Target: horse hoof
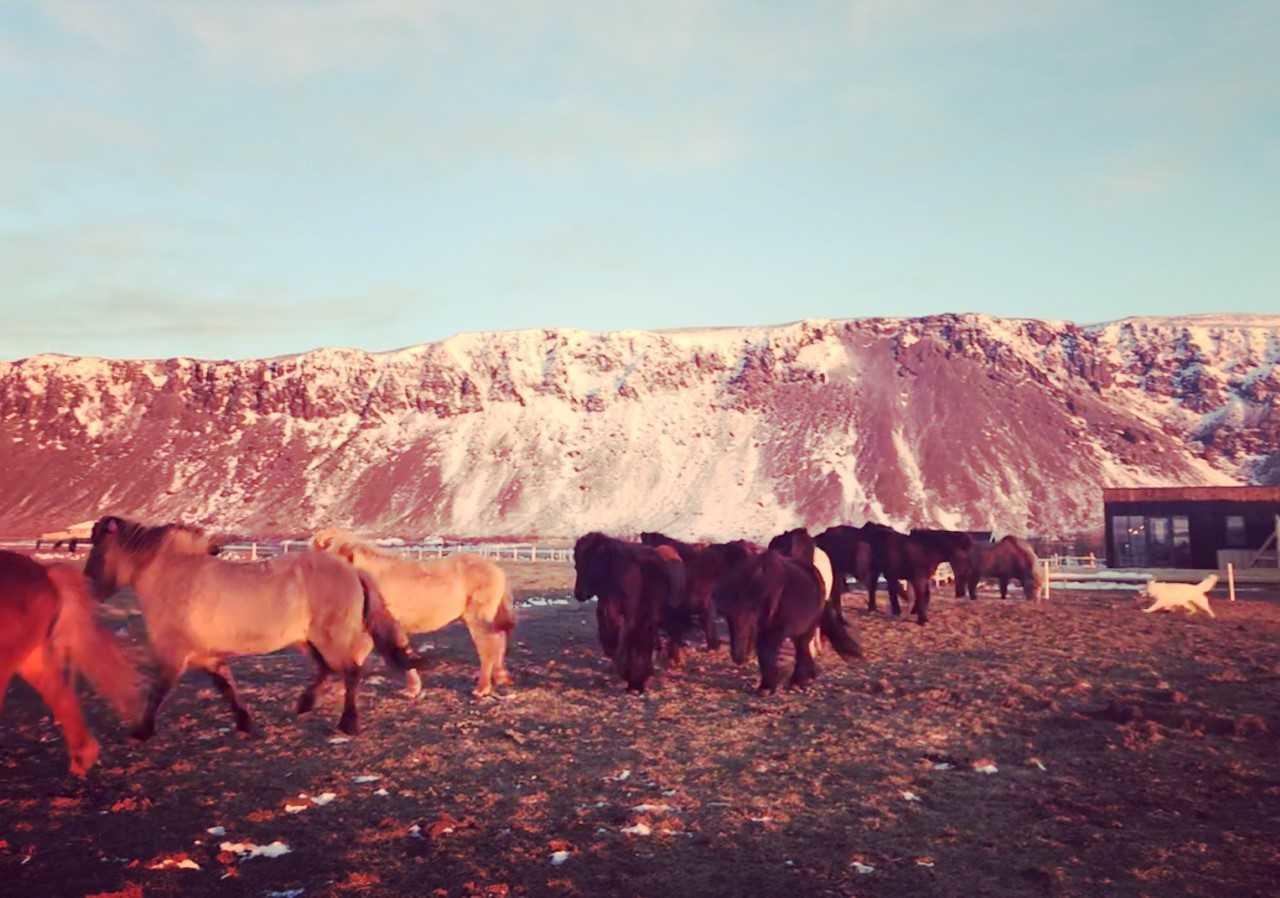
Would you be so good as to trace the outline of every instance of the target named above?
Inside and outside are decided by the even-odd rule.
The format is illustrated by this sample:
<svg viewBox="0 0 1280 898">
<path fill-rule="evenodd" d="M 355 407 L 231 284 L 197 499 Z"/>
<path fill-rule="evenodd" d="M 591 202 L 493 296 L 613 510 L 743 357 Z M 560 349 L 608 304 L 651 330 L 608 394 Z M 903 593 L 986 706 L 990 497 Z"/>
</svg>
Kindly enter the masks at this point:
<svg viewBox="0 0 1280 898">
<path fill-rule="evenodd" d="M 482 698 L 491 697 L 493 694 L 493 689 L 489 687 L 482 688 L 478 687 L 472 690 L 472 695 L 476 698 Z"/>
<path fill-rule="evenodd" d="M 131 731 L 130 736 L 135 740 L 141 742 L 148 741 L 155 734 L 155 728 L 153 727 L 138 727 Z"/>
<path fill-rule="evenodd" d="M 344 714 L 338 725 L 339 730 L 348 735 L 354 736 L 359 734 L 359 726 L 357 718 L 354 715 L 350 717 Z"/>
<path fill-rule="evenodd" d="M 315 704 L 315 700 L 314 696 L 304 696 L 298 700 L 296 707 L 296 713 L 299 715 L 305 714 L 313 710 Z"/>
<path fill-rule="evenodd" d="M 97 761 L 99 756 L 99 744 L 91 739 L 88 744 L 74 753 L 70 760 L 70 772 L 77 777 L 84 778 Z"/>
</svg>

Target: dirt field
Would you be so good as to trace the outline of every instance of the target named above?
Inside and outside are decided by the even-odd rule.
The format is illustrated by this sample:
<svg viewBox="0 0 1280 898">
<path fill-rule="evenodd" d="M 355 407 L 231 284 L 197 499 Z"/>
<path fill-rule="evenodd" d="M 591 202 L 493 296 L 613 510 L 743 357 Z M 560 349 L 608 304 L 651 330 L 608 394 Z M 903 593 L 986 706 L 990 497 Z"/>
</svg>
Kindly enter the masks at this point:
<svg viewBox="0 0 1280 898">
<path fill-rule="evenodd" d="M 518 683 L 503 700 L 473 700 L 474 653 L 461 626 L 415 640 L 440 665 L 428 675 L 426 696 L 414 704 L 398 695 L 399 683 L 374 661 L 362 697 L 364 733 L 349 741 L 337 740 L 338 693 L 301 720 L 290 709 L 310 670 L 294 652 L 240 661 L 234 667 L 261 735 L 241 737 L 206 679 L 190 674 L 162 711 L 158 736 L 146 746 L 131 745 L 95 699 L 89 709 L 103 746 L 102 763 L 84 784 L 68 777 L 61 738 L 27 687 L 13 686 L 0 726 L 0 893 L 30 895 L 475 896 L 921 895 L 1276 895 L 1280 888 L 1280 597 L 1251 595 L 1234 605 L 1217 600 L 1218 620 L 1137 613 L 1132 593 L 1061 593 L 1050 603 L 937 600 L 928 628 L 849 608 L 869 657 L 853 669 L 824 654 L 819 683 L 805 694 L 753 695 L 757 670 L 697 651 L 685 669 L 659 675 L 648 697 L 628 697 L 599 654 L 591 604 L 523 607 L 511 664 Z M 512 570 L 521 595 L 565 596 L 567 570 L 539 563 Z M 221 843 L 276 844 L 289 848 L 281 856 L 239 857 Z M 142 633 L 138 617 L 127 618 L 132 638 Z"/>
</svg>

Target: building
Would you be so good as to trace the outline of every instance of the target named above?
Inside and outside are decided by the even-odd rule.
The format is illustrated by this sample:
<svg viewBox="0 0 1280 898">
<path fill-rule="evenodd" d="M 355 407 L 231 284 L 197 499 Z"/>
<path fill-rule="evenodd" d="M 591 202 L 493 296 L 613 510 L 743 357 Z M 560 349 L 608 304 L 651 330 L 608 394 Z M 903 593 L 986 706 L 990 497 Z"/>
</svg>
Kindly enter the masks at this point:
<svg viewBox="0 0 1280 898">
<path fill-rule="evenodd" d="M 1276 567 L 1276 542 L 1280 528 L 1280 486 L 1254 486 L 1214 487 L 1105 488 L 1103 492 L 1107 562 L 1110 567 L 1151 567 L 1218 569 L 1228 561 L 1245 568 L 1263 553 L 1262 562 Z"/>
</svg>

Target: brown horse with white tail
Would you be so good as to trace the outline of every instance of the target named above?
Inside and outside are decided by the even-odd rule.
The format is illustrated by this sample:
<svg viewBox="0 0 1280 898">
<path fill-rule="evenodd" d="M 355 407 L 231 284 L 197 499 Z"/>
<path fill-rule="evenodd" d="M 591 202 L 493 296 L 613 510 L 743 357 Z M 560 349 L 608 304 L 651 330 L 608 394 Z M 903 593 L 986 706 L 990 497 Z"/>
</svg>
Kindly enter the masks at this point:
<svg viewBox="0 0 1280 898">
<path fill-rule="evenodd" d="M 362 664 L 374 646 L 395 667 L 407 671 L 418 663 L 409 650 L 406 635 L 387 609 L 374 580 L 328 554 L 314 551 L 288 554 L 266 561 L 241 564 L 216 557 L 215 542 L 199 528 L 176 524 L 148 526 L 116 517 L 103 517 L 95 525 L 86 573 L 103 599 L 129 585 L 138 597 L 158 671 L 144 717 L 133 736 L 145 740 L 154 734 L 156 714 L 165 697 L 189 667 L 203 668 L 227 701 L 239 730 L 251 731 L 251 717 L 238 698 L 227 660 L 238 655 L 270 653 L 291 645 L 308 647 L 318 671 L 298 701 L 299 714 L 312 710 L 318 690 L 331 673 L 341 673 L 345 683 L 344 709 L 338 728 L 353 735 L 359 728 L 356 695 Z"/>
<path fill-rule="evenodd" d="M 136 718 L 140 703 L 138 676 L 132 664 L 111 635 L 94 621 L 92 600 L 82 573 L 68 565 L 45 565 L 18 553 L 0 551 L 0 709 L 11 677 L 17 674 L 35 688 L 63 730 L 70 758 L 70 772 L 83 777 L 98 759 L 99 745 L 85 724 L 74 689 L 74 672 L 82 672 L 97 691 L 108 700 L 124 720 Z"/>
<path fill-rule="evenodd" d="M 437 559 L 414 561 L 377 549 L 338 529 L 325 529 L 312 536 L 314 548 L 334 554 L 376 581 L 391 613 L 407 633 L 430 633 L 460 619 L 466 624 L 481 662 L 475 696 L 492 695 L 494 685 L 507 685 L 512 681 L 504 660 L 516 619 L 512 596 L 503 569 L 491 561 L 474 554 L 460 553 Z M 421 679 L 416 669 L 408 672 L 407 692 L 415 697 L 421 692 Z"/>
</svg>

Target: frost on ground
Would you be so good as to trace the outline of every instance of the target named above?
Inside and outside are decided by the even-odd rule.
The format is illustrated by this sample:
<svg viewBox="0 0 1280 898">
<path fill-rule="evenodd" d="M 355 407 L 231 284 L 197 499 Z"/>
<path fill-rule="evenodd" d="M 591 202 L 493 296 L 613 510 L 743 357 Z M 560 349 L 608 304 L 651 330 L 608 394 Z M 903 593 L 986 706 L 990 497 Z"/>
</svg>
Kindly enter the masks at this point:
<svg viewBox="0 0 1280 898">
<path fill-rule="evenodd" d="M 95 698 L 86 700 L 86 712 L 102 743 L 102 761 L 85 783 L 68 777 L 60 733 L 30 690 L 12 689 L 0 725 L 0 890 L 31 895 L 215 896 L 304 890 L 309 895 L 566 896 L 856 895 L 873 898 L 907 895 L 1142 895 L 1154 898 L 1271 895 L 1280 861 L 1274 833 L 1275 737 L 1280 731 L 1280 595 L 1220 604 L 1217 622 L 1135 614 L 1132 593 L 1081 591 L 1047 603 L 935 597 L 928 627 L 868 612 L 851 596 L 845 607 L 868 656 L 854 667 L 821 655 L 818 680 L 808 691 L 755 696 L 756 670 L 694 647 L 680 670 L 660 669 L 644 702 L 628 696 L 598 647 L 593 606 L 524 608 L 510 652 L 510 702 L 474 701 L 475 651 L 462 625 L 436 633 L 422 701 L 404 701 L 397 677 L 361 689 L 361 734 L 340 746 L 329 744 L 342 707 L 338 688 L 309 716 L 295 717 L 291 706 L 313 672 L 292 652 L 232 661 L 242 695 L 260 727 L 256 739 L 220 732 L 228 713 L 216 698 L 185 682 L 169 697 L 153 740 L 136 745 Z M 129 639 L 140 646 L 142 622 L 129 617 Z"/>
</svg>

